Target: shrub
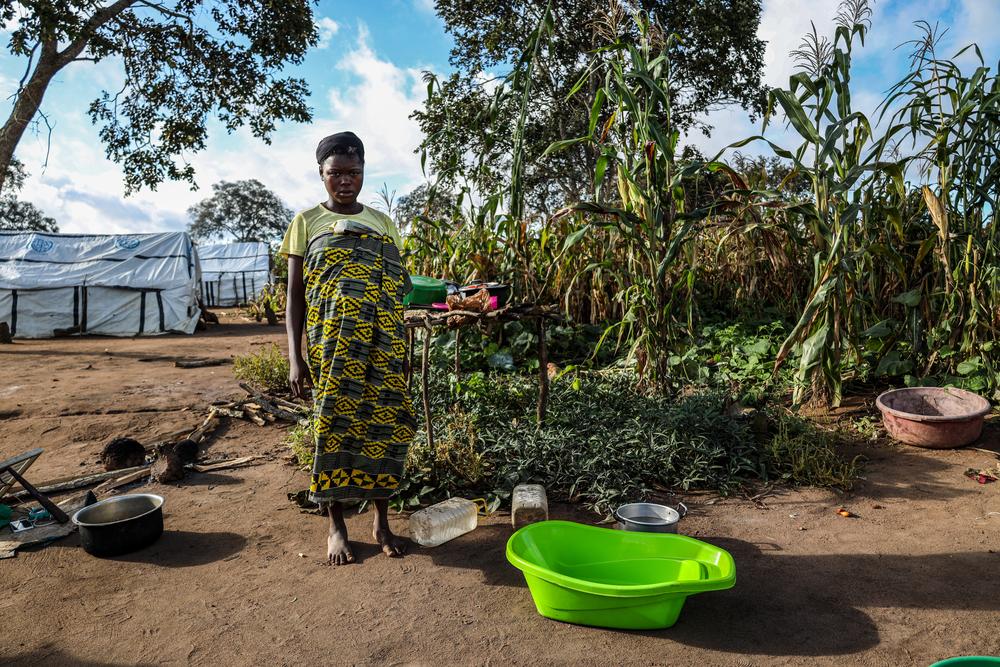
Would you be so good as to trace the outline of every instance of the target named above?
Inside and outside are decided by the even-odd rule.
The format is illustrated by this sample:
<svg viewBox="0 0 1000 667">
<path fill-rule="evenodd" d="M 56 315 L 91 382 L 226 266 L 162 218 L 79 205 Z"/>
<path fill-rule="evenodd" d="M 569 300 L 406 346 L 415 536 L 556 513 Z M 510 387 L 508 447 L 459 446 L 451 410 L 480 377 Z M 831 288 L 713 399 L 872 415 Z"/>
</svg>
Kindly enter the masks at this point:
<svg viewBox="0 0 1000 667">
<path fill-rule="evenodd" d="M 314 458 L 315 448 L 315 444 L 314 437 L 312 432 L 311 423 L 299 424 L 289 431 L 285 439 L 285 444 L 289 446 L 295 456 L 298 466 L 305 469 L 311 470 Z"/>
<path fill-rule="evenodd" d="M 836 439 L 787 414 L 779 418 L 773 436 L 758 437 L 750 420 L 733 415 L 731 398 L 720 390 L 665 397 L 637 393 L 633 373 L 606 371 L 565 377 L 552 385 L 547 420 L 540 430 L 534 423 L 536 393 L 534 378 L 504 374 L 470 374 L 463 382 L 450 386 L 435 372 L 431 377 L 436 443 L 432 453 L 420 431 L 411 447 L 407 472 L 398 496 L 407 504 L 416 505 L 456 494 L 507 499 L 516 483 L 530 482 L 544 483 L 551 498 L 582 503 L 604 513 L 618 504 L 641 499 L 655 490 L 713 489 L 729 494 L 752 482 L 777 478 L 791 483 L 848 488 L 857 473 L 857 461 L 844 462 L 835 450 Z"/>
<path fill-rule="evenodd" d="M 289 362 L 277 344 L 271 343 L 250 354 L 235 356 L 233 366 L 234 374 L 238 379 L 246 381 L 259 388 L 269 391 L 284 393 L 289 391 L 288 379 L 289 369 Z"/>
</svg>

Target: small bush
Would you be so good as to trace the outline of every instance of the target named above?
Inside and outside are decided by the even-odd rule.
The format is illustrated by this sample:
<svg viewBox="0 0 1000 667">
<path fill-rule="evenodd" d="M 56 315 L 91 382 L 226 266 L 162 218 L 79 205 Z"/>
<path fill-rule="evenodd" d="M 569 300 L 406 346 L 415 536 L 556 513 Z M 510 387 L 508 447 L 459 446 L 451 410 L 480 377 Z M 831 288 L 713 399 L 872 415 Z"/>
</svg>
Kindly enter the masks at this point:
<svg viewBox="0 0 1000 667">
<path fill-rule="evenodd" d="M 299 466 L 305 469 L 311 470 L 314 458 L 315 448 L 315 443 L 311 423 L 299 424 L 289 431 L 286 437 L 285 442 L 291 449 Z"/>
<path fill-rule="evenodd" d="M 822 430 L 800 418 L 785 414 L 776 417 L 776 431 L 765 446 L 767 464 L 773 476 L 792 484 L 839 488 L 846 491 L 851 489 L 859 474 L 860 456 L 848 461 L 838 454 L 836 447 L 838 440 L 836 435 Z"/>
<path fill-rule="evenodd" d="M 289 370 L 289 362 L 277 344 L 271 343 L 248 355 L 241 355 L 234 358 L 233 368 L 236 378 L 246 381 L 255 386 L 268 391 L 283 393 L 289 392 L 288 378 Z"/>
<path fill-rule="evenodd" d="M 550 499 L 576 501 L 603 513 L 620 504 L 643 499 L 656 490 L 713 489 L 725 494 L 735 492 L 750 483 L 775 479 L 796 484 L 849 488 L 858 474 L 858 461 L 844 461 L 836 451 L 837 438 L 786 412 L 770 416 L 775 427 L 765 436 L 753 419 L 763 420 L 763 411 L 746 418 L 733 415 L 731 396 L 722 391 L 704 391 L 681 396 L 651 396 L 635 391 L 635 377 L 631 372 L 604 371 L 564 376 L 552 384 L 546 423 L 540 430 L 535 423 L 537 388 L 535 377 L 504 373 L 468 373 L 456 384 L 443 372 L 433 372 L 429 378 L 435 437 L 434 448 L 428 446 L 421 426 L 409 449 L 404 476 L 396 497 L 396 505 L 413 507 L 456 495 L 506 501 L 517 483 L 536 482 L 546 486 Z M 290 431 L 287 442 L 302 465 L 311 466 L 314 442 L 307 426 Z M 413 400 L 419 414 L 420 400 Z"/>
</svg>

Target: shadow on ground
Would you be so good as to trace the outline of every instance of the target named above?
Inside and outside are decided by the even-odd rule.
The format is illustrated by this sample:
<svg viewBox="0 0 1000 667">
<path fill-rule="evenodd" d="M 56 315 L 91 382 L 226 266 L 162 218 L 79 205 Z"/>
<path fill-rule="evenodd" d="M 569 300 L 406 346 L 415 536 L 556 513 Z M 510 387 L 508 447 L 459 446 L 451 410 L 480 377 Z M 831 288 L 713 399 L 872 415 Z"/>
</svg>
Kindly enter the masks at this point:
<svg viewBox="0 0 1000 667">
<path fill-rule="evenodd" d="M 875 622 L 861 609 L 875 607 L 1000 611 L 1000 596 L 975 594 L 984 573 L 1000 570 L 1000 553 L 980 552 L 904 555 L 853 554 L 839 555 L 790 555 L 775 545 L 753 543 L 722 537 L 704 537 L 705 541 L 727 549 L 737 562 L 737 583 L 734 589 L 691 596 L 675 627 L 662 631 L 633 633 L 718 651 L 779 656 L 815 656 L 851 654 L 878 646 L 880 639 Z M 424 550 L 437 566 L 479 569 L 486 585 L 520 587 L 529 596 L 521 573 L 506 562 L 505 545 L 508 526 L 495 524 L 481 527 L 442 550 Z"/>
<path fill-rule="evenodd" d="M 729 591 L 690 597 L 679 623 L 670 630 L 649 634 L 696 646 L 734 653 L 762 653 L 770 655 L 830 655 L 852 653 L 878 645 L 879 637 L 874 621 L 859 608 L 882 607 L 929 609 L 1000 611 L 1000 597 L 975 594 L 984 573 L 1000 568 L 1000 555 L 988 552 L 947 553 L 919 555 L 838 554 L 822 555 L 786 555 L 779 549 L 762 550 L 757 545 L 738 540 L 708 537 L 704 540 L 727 549 L 737 561 L 737 586 Z"/>
<path fill-rule="evenodd" d="M 124 562 L 146 563 L 172 568 L 197 566 L 222 560 L 237 553 L 243 549 L 248 541 L 244 536 L 229 532 L 195 532 L 171 529 L 166 529 L 155 544 L 138 551 L 109 559 Z"/>
<path fill-rule="evenodd" d="M 51 645 L 47 645 L 24 653 L 15 653 L 5 658 L 3 664 L 12 667 L 38 667 L 44 665 L 71 667 L 126 667 L 153 667 L 154 663 L 140 663 L 136 662 L 120 663 L 88 660 L 73 656 Z"/>
</svg>

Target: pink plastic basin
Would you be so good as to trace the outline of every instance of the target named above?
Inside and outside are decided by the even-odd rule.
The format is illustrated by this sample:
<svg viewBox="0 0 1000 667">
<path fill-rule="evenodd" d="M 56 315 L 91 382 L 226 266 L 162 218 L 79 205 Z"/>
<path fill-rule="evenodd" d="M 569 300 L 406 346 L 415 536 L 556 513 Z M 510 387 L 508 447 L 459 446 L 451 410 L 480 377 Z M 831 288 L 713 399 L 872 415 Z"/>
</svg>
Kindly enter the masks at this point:
<svg viewBox="0 0 1000 667">
<path fill-rule="evenodd" d="M 976 440 L 981 434 L 984 418 L 991 410 L 991 405 L 986 399 L 972 392 L 955 388 L 915 387 L 888 391 L 877 397 L 876 404 L 882 414 L 885 427 L 891 437 L 907 444 L 931 448 L 952 448 L 964 446 Z"/>
</svg>

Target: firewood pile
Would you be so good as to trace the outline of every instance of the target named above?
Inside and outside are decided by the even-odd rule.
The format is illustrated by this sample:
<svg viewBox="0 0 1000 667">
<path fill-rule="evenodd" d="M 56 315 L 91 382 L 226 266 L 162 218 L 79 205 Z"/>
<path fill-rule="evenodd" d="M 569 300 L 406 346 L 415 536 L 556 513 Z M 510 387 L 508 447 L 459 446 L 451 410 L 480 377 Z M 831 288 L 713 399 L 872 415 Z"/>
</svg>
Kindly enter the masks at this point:
<svg viewBox="0 0 1000 667">
<path fill-rule="evenodd" d="M 240 383 L 240 387 L 247 393 L 246 397 L 237 401 L 213 403 L 210 408 L 210 417 L 215 415 L 246 420 L 261 426 L 276 422 L 299 423 L 308 420 L 310 410 L 308 406 L 295 403 L 267 393 L 256 390 L 245 383 Z"/>
</svg>

